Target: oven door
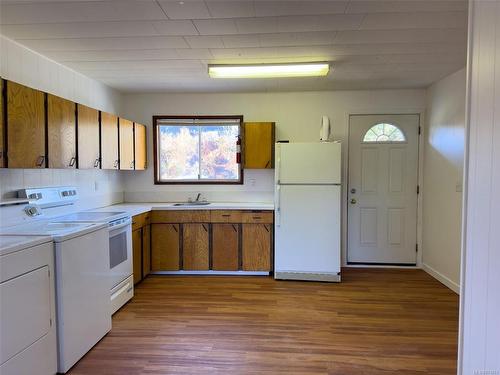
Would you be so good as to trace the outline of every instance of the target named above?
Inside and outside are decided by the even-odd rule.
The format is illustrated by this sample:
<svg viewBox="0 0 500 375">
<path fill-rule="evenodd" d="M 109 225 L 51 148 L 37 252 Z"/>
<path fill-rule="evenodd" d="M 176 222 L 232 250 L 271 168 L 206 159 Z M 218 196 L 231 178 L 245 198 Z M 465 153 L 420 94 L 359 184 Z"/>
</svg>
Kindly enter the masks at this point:
<svg viewBox="0 0 500 375">
<path fill-rule="evenodd" d="M 123 223 L 109 228 L 109 257 L 110 265 L 111 289 L 113 288 L 128 277 L 133 274 L 132 249 L 131 219 L 130 219 Z"/>
</svg>

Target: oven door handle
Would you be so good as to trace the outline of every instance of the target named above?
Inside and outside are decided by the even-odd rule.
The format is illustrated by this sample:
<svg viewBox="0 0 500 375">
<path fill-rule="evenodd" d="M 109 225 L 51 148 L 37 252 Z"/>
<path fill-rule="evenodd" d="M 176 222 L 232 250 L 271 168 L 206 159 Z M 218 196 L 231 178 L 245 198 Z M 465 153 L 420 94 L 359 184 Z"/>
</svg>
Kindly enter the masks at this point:
<svg viewBox="0 0 500 375">
<path fill-rule="evenodd" d="M 127 226 L 131 224 L 132 221 L 130 217 L 129 219 L 128 219 L 124 222 L 115 226 L 110 226 L 109 228 L 110 232 L 112 232 L 116 230 L 120 229 Z"/>
</svg>

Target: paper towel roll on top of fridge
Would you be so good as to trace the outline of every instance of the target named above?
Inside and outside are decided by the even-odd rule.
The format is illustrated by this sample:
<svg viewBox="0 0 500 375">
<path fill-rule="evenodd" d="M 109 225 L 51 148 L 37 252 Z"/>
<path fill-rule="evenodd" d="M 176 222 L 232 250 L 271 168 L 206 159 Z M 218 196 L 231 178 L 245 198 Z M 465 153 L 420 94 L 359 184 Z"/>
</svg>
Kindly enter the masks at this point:
<svg viewBox="0 0 500 375">
<path fill-rule="evenodd" d="M 320 141 L 324 142 L 328 142 L 329 141 L 330 133 L 330 122 L 328 116 L 322 116 L 322 119 L 320 133 Z"/>
</svg>

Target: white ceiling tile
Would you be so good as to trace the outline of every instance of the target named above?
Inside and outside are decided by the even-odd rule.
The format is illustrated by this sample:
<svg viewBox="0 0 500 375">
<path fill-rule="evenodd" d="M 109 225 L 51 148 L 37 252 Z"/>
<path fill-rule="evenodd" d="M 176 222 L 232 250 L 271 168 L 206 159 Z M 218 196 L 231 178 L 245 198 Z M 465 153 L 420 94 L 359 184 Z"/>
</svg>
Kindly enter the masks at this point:
<svg viewBox="0 0 500 375">
<path fill-rule="evenodd" d="M 170 19 L 202 19 L 211 18 L 210 14 L 206 6 L 204 1 L 190 0 L 179 1 L 167 0 L 159 0 L 159 4 Z"/>
<path fill-rule="evenodd" d="M 201 35 L 214 35 L 237 34 L 238 32 L 235 23 L 233 19 L 215 19 L 211 20 L 195 20 L 193 21 L 197 29 Z"/>
<path fill-rule="evenodd" d="M 210 49 L 215 59 L 226 58 L 244 58 L 275 57 L 296 57 L 305 56 L 323 58 L 330 56 L 333 54 L 330 46 L 313 46 L 309 47 L 289 47 L 255 48 L 236 48 L 214 49 Z"/>
<path fill-rule="evenodd" d="M 363 15 L 324 15 L 320 16 L 301 16 L 279 17 L 278 20 L 278 28 L 280 32 L 297 32 L 320 31 L 354 30 L 358 29 L 363 19 Z"/>
<path fill-rule="evenodd" d="M 260 47 L 260 42 L 259 35 L 249 34 L 251 35 L 232 35 L 222 36 L 224 47 L 229 48 L 252 47 Z"/>
<path fill-rule="evenodd" d="M 89 61 L 93 62 L 104 61 L 102 62 L 111 61 L 137 61 L 140 55 L 140 61 L 148 60 L 169 59 L 177 59 L 181 58 L 175 49 L 159 49 L 149 50 L 111 50 L 105 51 L 101 50 L 93 51 L 49 51 L 45 52 L 45 55 L 57 61 L 64 62 L 73 62 L 78 61 L 82 62 Z"/>
<path fill-rule="evenodd" d="M 198 60 L 203 59 L 210 59 L 213 57 L 209 49 L 199 48 L 195 49 L 177 49 L 177 53 L 180 59 L 194 59 Z"/>
<path fill-rule="evenodd" d="M 251 17 L 255 17 L 255 11 L 253 1 L 240 0 L 238 1 L 232 0 L 228 1 L 210 0 L 206 0 L 205 2 L 209 10 L 210 14 L 213 18 L 222 18 Z"/>
<path fill-rule="evenodd" d="M 107 61 L 97 62 L 93 61 L 69 62 L 66 65 L 76 69 L 81 69 L 82 71 L 86 71 L 99 70 L 97 71 L 106 70 L 117 71 L 125 69 L 140 71 L 146 69 L 172 69 L 174 68 L 189 69 L 193 68 L 198 69 L 205 66 L 196 60 L 179 60 L 173 59 L 171 60 L 158 60 L 144 61 L 139 65 L 137 61 Z"/>
<path fill-rule="evenodd" d="M 467 12 L 439 12 L 431 13 L 429 12 L 415 13 L 389 13 L 367 14 L 362 23 L 360 29 L 398 29 L 431 28 L 437 29 L 456 28 L 465 28 L 467 24 Z"/>
<path fill-rule="evenodd" d="M 187 36 L 184 38 L 188 44 L 192 48 L 224 48 L 224 43 L 223 45 L 222 37 L 218 36 L 209 36 L 201 35 L 203 36 L 197 35 L 199 36 Z"/>
<path fill-rule="evenodd" d="M 326 31 L 328 32 L 315 32 L 293 33 L 287 33 L 265 34 L 259 35 L 260 46 L 264 47 L 283 46 L 292 46 L 315 45 L 325 45 L 332 44 L 335 38 L 337 32 Z"/>
<path fill-rule="evenodd" d="M 355 44 L 378 43 L 409 43 L 413 42 L 418 43 L 426 42 L 430 43 L 445 42 L 465 42 L 468 30 L 464 29 L 445 29 L 441 30 L 431 29 L 401 29 L 396 32 L 393 30 L 357 30 L 339 31 L 334 40 L 334 44 Z"/>
<path fill-rule="evenodd" d="M 90 22 L 68 23 L 35 24 L 23 25 L 2 25 L 1 30 L 2 34 L 14 39 L 35 39 L 58 38 L 102 37 L 138 36 L 159 35 L 150 21 L 125 21 L 123 22 Z"/>
<path fill-rule="evenodd" d="M 198 35 L 198 32 L 195 27 L 191 20 L 167 20 L 165 21 L 153 21 L 154 28 L 156 29 L 159 35 Z"/>
<path fill-rule="evenodd" d="M 35 2 L 29 3 L 1 4 L 0 23 L 7 24 L 59 23 L 68 22 L 103 21 L 149 20 L 167 19 L 156 2 L 152 0 L 144 0 L 140 1 L 130 0 L 114 0 L 110 1 L 93 2 L 45 3 Z"/>
<path fill-rule="evenodd" d="M 428 12 L 451 11 L 467 11 L 467 0 L 447 0 L 443 1 L 437 0 L 426 0 L 404 1 L 399 0 L 395 1 L 377 1 L 369 0 L 367 1 L 357 0 L 355 1 L 350 1 L 346 11 L 348 13 L 381 13 L 385 12 L 389 13 L 394 12 Z"/>
<path fill-rule="evenodd" d="M 345 11 L 348 1 L 333 0 L 327 1 L 292 1 L 281 0 L 277 1 L 255 1 L 255 12 L 258 17 L 271 16 L 303 15 L 314 15 L 337 14 L 341 14 Z"/>
<path fill-rule="evenodd" d="M 40 52 L 51 51 L 84 51 L 88 50 L 92 51 L 105 50 L 151 49 L 178 48 L 190 48 L 182 36 L 150 36 L 148 37 L 127 37 L 105 38 L 70 38 L 48 39 L 25 39 L 21 42 L 27 46 Z"/>
<path fill-rule="evenodd" d="M 239 34 L 249 34 L 270 33 L 274 33 L 279 32 L 278 17 L 262 17 L 260 18 L 243 18 L 234 20 L 238 31 L 233 34 L 241 33 Z"/>
</svg>

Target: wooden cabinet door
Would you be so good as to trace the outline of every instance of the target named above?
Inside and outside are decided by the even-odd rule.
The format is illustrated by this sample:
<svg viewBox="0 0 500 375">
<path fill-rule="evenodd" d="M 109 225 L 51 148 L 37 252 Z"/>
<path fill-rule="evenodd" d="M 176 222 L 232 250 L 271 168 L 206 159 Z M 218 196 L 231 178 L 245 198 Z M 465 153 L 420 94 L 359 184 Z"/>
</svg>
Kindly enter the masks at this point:
<svg viewBox="0 0 500 375">
<path fill-rule="evenodd" d="M 135 147 L 135 161 L 134 165 L 136 170 L 145 170 L 147 167 L 147 146 L 146 131 L 146 127 L 140 124 L 134 123 Z"/>
<path fill-rule="evenodd" d="M 122 170 L 134 170 L 134 143 L 133 122 L 122 118 L 119 118 L 119 142 L 120 154 L 119 168 Z"/>
<path fill-rule="evenodd" d="M 180 249 L 180 224 L 151 224 L 151 271 L 176 271 L 180 269 L 180 257 L 179 253 Z"/>
<path fill-rule="evenodd" d="M 271 271 L 271 236 L 272 226 L 269 224 L 242 224 L 242 269 L 246 271 Z"/>
<path fill-rule="evenodd" d="M 244 168 L 249 169 L 269 169 L 274 167 L 274 160 L 275 124 L 272 122 L 246 122 L 244 125 Z"/>
<path fill-rule="evenodd" d="M 47 93 L 48 147 L 47 153 L 49 168 L 56 168 L 60 169 L 67 168 L 76 168 L 76 128 L 75 103 L 65 99 Z"/>
<path fill-rule="evenodd" d="M 7 84 L 7 122 L 8 168 L 40 168 L 46 166 L 45 133 L 45 93 L 10 81 Z"/>
<path fill-rule="evenodd" d="M 5 153 L 5 141 L 4 134 L 5 130 L 4 121 L 4 83 L 3 79 L 0 78 L 0 168 L 6 167 L 5 162 L 5 156 L 4 151 Z"/>
<path fill-rule="evenodd" d="M 95 109 L 79 104 L 77 110 L 78 116 L 78 121 L 77 125 L 78 131 L 78 169 L 91 169 L 100 167 L 100 154 L 99 145 L 100 141 L 99 126 L 99 111 Z"/>
<path fill-rule="evenodd" d="M 182 249 L 183 253 L 183 270 L 209 270 L 209 241 L 208 224 L 183 224 L 183 245 Z"/>
<path fill-rule="evenodd" d="M 117 116 L 105 112 L 101 112 L 101 169 L 119 169 L 119 161 L 118 152 L 119 148 L 118 139 L 118 120 Z"/>
<path fill-rule="evenodd" d="M 142 229 L 142 273 L 143 277 L 147 276 L 150 272 L 151 268 L 151 229 L 150 225 L 145 225 Z"/>
<path fill-rule="evenodd" d="M 212 224 L 212 270 L 222 270 L 233 271 L 238 270 L 239 266 L 239 224 Z"/>
<path fill-rule="evenodd" d="M 133 274 L 134 284 L 135 284 L 142 280 L 142 229 L 138 229 L 132 232 L 133 259 Z"/>
</svg>

